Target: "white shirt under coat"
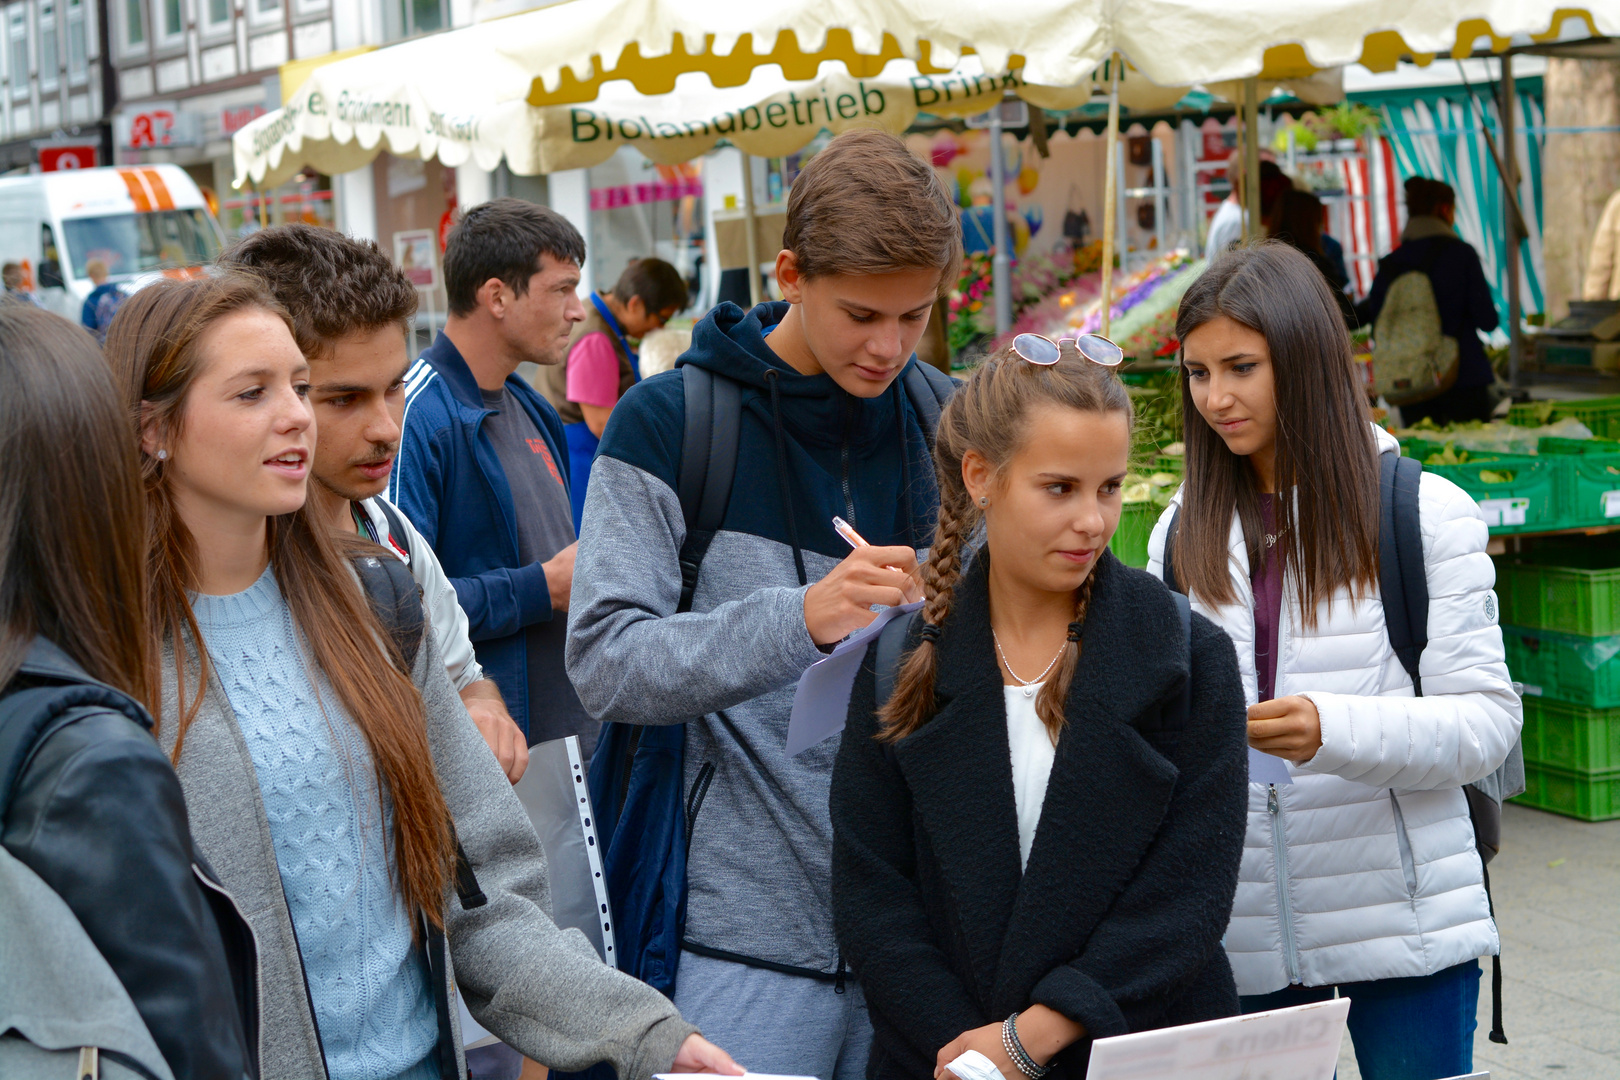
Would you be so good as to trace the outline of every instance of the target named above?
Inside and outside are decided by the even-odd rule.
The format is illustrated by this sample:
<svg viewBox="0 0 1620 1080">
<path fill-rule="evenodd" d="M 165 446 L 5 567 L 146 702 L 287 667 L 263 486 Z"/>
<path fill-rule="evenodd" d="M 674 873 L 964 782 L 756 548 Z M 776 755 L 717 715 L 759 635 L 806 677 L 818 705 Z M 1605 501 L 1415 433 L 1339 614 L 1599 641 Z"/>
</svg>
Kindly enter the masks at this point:
<svg viewBox="0 0 1620 1080">
<path fill-rule="evenodd" d="M 1027 867 L 1055 756 L 1055 745 L 1035 706 L 1042 683 L 1029 686 L 1004 686 L 1004 693 L 1022 867 Z"/>
</svg>

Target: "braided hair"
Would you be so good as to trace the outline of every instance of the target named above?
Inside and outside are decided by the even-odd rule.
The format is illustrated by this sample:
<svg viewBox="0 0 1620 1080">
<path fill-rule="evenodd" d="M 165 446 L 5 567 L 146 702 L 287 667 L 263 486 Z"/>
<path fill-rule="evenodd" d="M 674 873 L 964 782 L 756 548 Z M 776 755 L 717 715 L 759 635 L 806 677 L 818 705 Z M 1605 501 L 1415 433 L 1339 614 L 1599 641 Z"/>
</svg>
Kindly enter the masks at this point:
<svg viewBox="0 0 1620 1080">
<path fill-rule="evenodd" d="M 939 516 L 929 556 L 920 568 L 925 598 L 921 613 L 923 633 L 903 661 L 892 694 L 879 713 L 879 740 L 895 742 L 915 732 L 934 715 L 938 630 L 950 617 L 969 542 L 983 517 L 967 490 L 962 473 L 963 458 L 972 449 L 999 471 L 1022 449 L 1028 413 L 1036 406 L 1050 404 L 1096 414 L 1133 413 L 1129 394 L 1112 369 L 1094 364 L 1066 346 L 1057 364 L 1042 366 L 1026 362 L 1008 347 L 998 351 L 972 373 L 943 410 L 933 450 L 940 497 Z M 1045 682 L 1037 698 L 1035 709 L 1055 741 L 1065 722 L 1064 705 L 1082 647 L 1076 630 L 1085 620 L 1096 576 L 1093 571 L 1075 591 L 1074 624 L 1053 677 Z"/>
</svg>

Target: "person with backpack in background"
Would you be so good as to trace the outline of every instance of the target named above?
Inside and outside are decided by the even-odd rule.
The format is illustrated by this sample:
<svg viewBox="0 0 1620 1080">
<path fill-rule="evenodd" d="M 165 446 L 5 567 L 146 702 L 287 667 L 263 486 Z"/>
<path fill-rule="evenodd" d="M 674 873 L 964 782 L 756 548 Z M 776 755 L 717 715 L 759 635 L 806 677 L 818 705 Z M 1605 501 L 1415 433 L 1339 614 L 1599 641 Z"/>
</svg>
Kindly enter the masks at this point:
<svg viewBox="0 0 1620 1080">
<path fill-rule="evenodd" d="M 1367 298 L 1356 308 L 1360 323 L 1374 325 L 1374 370 L 1433 370 L 1435 378 L 1414 378 L 1406 396 L 1389 389 L 1387 399 L 1400 406 L 1402 422 L 1409 426 L 1426 416 L 1439 424 L 1490 419 L 1495 403 L 1489 390 L 1496 379 L 1477 332 L 1495 330 L 1501 322 L 1476 251 L 1455 232 L 1455 191 L 1443 182 L 1414 176 L 1404 184 L 1408 216 L 1399 247 L 1382 259 Z"/>
<path fill-rule="evenodd" d="M 0 1074 L 12 1079 L 68 1075 L 74 1063 L 100 1054 L 109 1075 L 114 1064 L 187 1080 L 237 1080 L 258 1075 L 251 984 L 254 955 L 252 933 L 194 845 L 179 780 L 152 735 L 148 708 L 157 698 L 146 606 L 145 516 L 136 461 L 118 394 L 95 341 L 60 318 L 32 308 L 0 306 L 0 447 L 12 471 L 0 496 L 0 972 Z"/>
<path fill-rule="evenodd" d="M 592 471 L 570 618 L 567 668 L 589 711 L 609 724 L 591 775 L 619 939 L 630 951 L 619 963 L 672 993 L 678 1007 L 754 1070 L 852 1080 L 864 1074 L 871 1033 L 859 986 L 837 947 L 831 918 L 828 787 L 836 746 L 829 741 L 790 758 L 784 748 L 796 679 L 840 640 L 874 620 L 873 605 L 897 605 L 917 596 L 916 549 L 927 544 L 938 505 L 928 466 L 927 423 L 952 383 L 911 356 L 935 302 L 959 271 L 960 246 L 955 209 L 932 168 L 892 135 L 864 131 L 840 135 L 808 163 L 792 185 L 776 272 L 785 299 L 747 311 L 722 303 L 701 321 L 677 370 L 638 383 L 615 408 Z M 871 543 L 853 551 L 834 528 L 840 516 Z"/>
<path fill-rule="evenodd" d="M 454 997 L 458 990 L 474 1017 L 513 1047 L 550 1067 L 583 1068 L 607 1060 L 624 1080 L 645 1080 L 657 1071 L 741 1071 L 654 991 L 602 963 L 583 935 L 552 922 L 544 852 L 517 797 L 461 705 L 404 566 L 366 538 L 335 533 L 306 500 L 315 424 L 307 398 L 309 369 L 285 312 L 254 277 L 228 271 L 205 278 L 155 283 L 131 297 L 114 321 L 106 348 L 124 392 L 131 438 L 138 443 L 151 525 L 146 553 L 153 571 L 147 636 L 162 675 L 158 738 L 175 763 L 198 844 L 249 917 L 258 944 L 259 1071 L 264 1080 L 451 1079 L 466 1076 Z M 393 599 L 370 584 L 380 570 Z"/>
<path fill-rule="evenodd" d="M 311 468 L 310 502 L 335 532 L 362 535 L 394 553 L 410 570 L 420 589 L 430 625 L 450 678 L 474 722 L 513 783 L 521 778 L 528 761 L 528 742 L 507 711 L 497 685 L 483 674 L 468 636 L 468 620 L 431 546 L 384 496 L 399 449 L 410 334 L 419 297 L 414 286 L 373 241 L 355 240 L 333 230 L 299 223 L 260 230 L 223 252 L 217 263 L 256 275 L 292 317 L 296 340 L 311 365 L 309 396 L 319 435 Z"/>
<path fill-rule="evenodd" d="M 564 669 L 564 647 L 576 548 L 565 435 L 557 411 L 516 372 L 521 364 L 557 365 L 564 361 L 572 327 L 586 317 L 577 290 L 585 254 L 585 241 L 571 224 L 550 209 L 509 197 L 472 207 L 449 234 L 443 259 L 449 311 L 445 328 L 408 372 L 402 438 L 388 494 L 437 553 L 466 614 L 482 666 L 497 684 L 529 746 L 574 735 L 588 760 L 600 725 L 585 711 Z"/>
<path fill-rule="evenodd" d="M 126 296 L 118 284 L 108 280 L 109 274 L 105 260 L 93 258 L 86 263 L 85 273 L 94 286 L 81 307 L 81 323 L 101 342 L 105 341 L 107 330 L 116 311 Z"/>
<path fill-rule="evenodd" d="M 989 1060 L 1006 1080 L 1084 1078 L 1092 1039 L 1236 1015 L 1239 1002 L 1222 942 L 1238 877 L 1248 788 L 1243 687 L 1229 638 L 1151 576 L 1118 562 L 1107 546 L 1118 524 L 1131 441 L 1131 398 L 1111 368 L 1123 355 L 1111 342 L 1088 335 L 1074 347 L 1026 333 L 978 367 L 943 410 L 934 453 L 941 512 L 922 575 L 926 602 L 909 620 L 888 623 L 856 678 L 831 786 L 834 914 L 839 944 L 861 981 L 876 1029 L 871 1080 L 931 1079 L 970 1050 Z M 884 639 L 904 633 L 904 646 L 886 663 Z"/>
<path fill-rule="evenodd" d="M 1235 641 L 1249 707 L 1249 745 L 1285 761 L 1286 779 L 1251 783 L 1243 868 L 1226 945 L 1246 1013 L 1344 995 L 1352 1000 L 1348 1022 L 1362 1076 L 1372 1080 L 1431 1080 L 1470 1072 L 1482 956 L 1499 952 L 1481 855 L 1499 840 L 1472 822 L 1470 785 L 1492 781 L 1516 749 L 1523 713 L 1506 667 L 1485 524 L 1473 499 L 1451 482 L 1400 456 L 1394 438 L 1372 424 L 1335 299 L 1317 269 L 1293 248 L 1273 242 L 1218 257 L 1182 298 L 1176 328 L 1182 348 L 1187 478 L 1150 537 L 1150 567 Z M 1498 814 L 1503 790 L 1497 786 L 1488 811 Z"/>
<path fill-rule="evenodd" d="M 612 408 L 642 376 L 637 349 L 630 346 L 663 326 L 689 302 L 685 282 L 671 264 L 655 258 L 632 259 L 611 290 L 592 294 L 584 319 L 573 327 L 565 362 L 537 368 L 536 386 L 556 410 L 564 425 L 570 461 L 570 490 L 575 531 L 579 531 L 592 461 Z"/>
</svg>

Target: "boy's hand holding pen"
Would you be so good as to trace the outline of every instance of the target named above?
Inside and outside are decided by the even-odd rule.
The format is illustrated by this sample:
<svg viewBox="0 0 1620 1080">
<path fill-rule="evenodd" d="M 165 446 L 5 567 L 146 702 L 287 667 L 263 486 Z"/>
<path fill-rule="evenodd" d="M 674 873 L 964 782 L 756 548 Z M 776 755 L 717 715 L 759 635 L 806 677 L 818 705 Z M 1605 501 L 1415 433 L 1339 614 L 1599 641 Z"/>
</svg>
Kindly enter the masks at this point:
<svg viewBox="0 0 1620 1080">
<path fill-rule="evenodd" d="M 806 626 L 818 647 L 833 644 L 868 624 L 875 618 L 874 606 L 888 607 L 922 599 L 922 590 L 915 577 L 917 562 L 914 550 L 905 546 L 873 547 L 842 519 L 834 517 L 833 527 L 854 549 L 849 556 L 820 581 L 806 590 L 804 602 Z"/>
</svg>

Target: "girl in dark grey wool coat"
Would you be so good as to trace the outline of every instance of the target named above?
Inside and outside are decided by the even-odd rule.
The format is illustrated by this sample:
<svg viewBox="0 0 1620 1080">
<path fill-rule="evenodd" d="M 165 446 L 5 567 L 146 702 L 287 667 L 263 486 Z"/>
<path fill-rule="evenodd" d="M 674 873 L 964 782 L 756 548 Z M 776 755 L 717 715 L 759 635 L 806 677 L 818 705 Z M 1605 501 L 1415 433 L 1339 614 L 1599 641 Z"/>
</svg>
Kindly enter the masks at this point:
<svg viewBox="0 0 1620 1080">
<path fill-rule="evenodd" d="M 869 1077 L 948 1077 L 945 1067 L 968 1049 L 984 1054 L 1007 1080 L 1084 1077 L 1092 1039 L 1237 1014 L 1239 1002 L 1221 943 L 1236 886 L 1247 800 L 1245 703 L 1232 643 L 1208 621 L 1193 614 L 1191 650 L 1172 596 L 1158 581 L 1117 561 L 1106 547 L 1118 523 L 1131 429 L 1130 399 L 1110 368 L 1026 334 L 978 369 L 944 410 L 935 452 L 941 498 L 940 521 L 924 576 L 927 602 L 912 623 L 892 696 L 877 709 L 874 647 L 854 689 L 832 784 L 834 914 L 839 944 L 863 983 L 875 1033 Z M 964 548 L 982 520 L 986 540 L 969 561 Z"/>
</svg>

